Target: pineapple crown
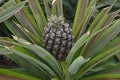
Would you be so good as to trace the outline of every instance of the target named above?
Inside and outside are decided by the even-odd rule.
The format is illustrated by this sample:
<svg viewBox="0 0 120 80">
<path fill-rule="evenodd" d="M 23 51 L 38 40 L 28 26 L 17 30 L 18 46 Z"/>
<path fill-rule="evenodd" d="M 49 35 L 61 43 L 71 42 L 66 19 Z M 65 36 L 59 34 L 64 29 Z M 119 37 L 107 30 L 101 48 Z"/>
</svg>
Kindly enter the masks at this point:
<svg viewBox="0 0 120 80">
<path fill-rule="evenodd" d="M 56 26 L 57 26 L 64 23 L 64 19 L 63 16 L 56 17 L 58 16 L 54 15 L 56 16 L 53 15 L 52 16 L 48 18 L 48 26 L 50 24 Z"/>
</svg>

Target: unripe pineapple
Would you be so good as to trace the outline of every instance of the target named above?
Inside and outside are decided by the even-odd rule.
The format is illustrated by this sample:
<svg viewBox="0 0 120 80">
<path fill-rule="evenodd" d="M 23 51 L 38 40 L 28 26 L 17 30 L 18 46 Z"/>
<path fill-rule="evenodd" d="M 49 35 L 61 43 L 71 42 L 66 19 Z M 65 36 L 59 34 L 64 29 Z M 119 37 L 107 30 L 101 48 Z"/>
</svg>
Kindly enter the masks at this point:
<svg viewBox="0 0 120 80">
<path fill-rule="evenodd" d="M 73 45 L 74 42 L 73 39 L 72 31 L 68 23 L 64 23 L 64 21 L 63 17 L 51 16 L 53 17 L 48 18 L 48 26 L 44 28 L 44 39 L 45 49 L 49 51 L 58 61 L 64 60 L 66 58 L 67 54 Z"/>
</svg>

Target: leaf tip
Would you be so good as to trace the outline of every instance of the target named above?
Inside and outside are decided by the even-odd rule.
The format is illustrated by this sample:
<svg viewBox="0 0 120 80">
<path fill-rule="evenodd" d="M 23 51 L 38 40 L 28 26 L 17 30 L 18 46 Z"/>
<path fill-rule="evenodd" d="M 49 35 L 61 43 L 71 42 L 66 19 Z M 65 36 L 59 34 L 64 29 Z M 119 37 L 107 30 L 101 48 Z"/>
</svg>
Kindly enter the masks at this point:
<svg viewBox="0 0 120 80">
<path fill-rule="evenodd" d="M 52 3 L 53 6 L 55 4 L 57 0 L 53 0 Z"/>
<path fill-rule="evenodd" d="M 13 35 L 12 34 L 13 39 L 18 40 L 18 37 Z"/>
<path fill-rule="evenodd" d="M 91 32 L 89 31 L 85 34 L 90 35 Z"/>
</svg>

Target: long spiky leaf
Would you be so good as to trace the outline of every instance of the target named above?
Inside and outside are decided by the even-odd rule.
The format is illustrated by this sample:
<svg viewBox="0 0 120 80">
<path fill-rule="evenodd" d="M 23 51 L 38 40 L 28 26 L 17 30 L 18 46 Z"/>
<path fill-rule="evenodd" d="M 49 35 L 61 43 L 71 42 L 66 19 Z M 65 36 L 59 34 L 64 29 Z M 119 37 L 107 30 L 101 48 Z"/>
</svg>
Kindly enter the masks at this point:
<svg viewBox="0 0 120 80">
<path fill-rule="evenodd" d="M 104 52 L 97 56 L 93 58 L 87 63 L 85 65 L 87 66 L 82 67 L 78 72 L 76 75 L 76 78 L 75 79 L 79 78 L 84 75 L 87 71 L 94 67 L 101 62 L 116 54 L 119 52 L 120 52 L 120 45 L 118 46 L 117 46 L 109 50 Z"/>
<path fill-rule="evenodd" d="M 6 20 L 12 16 L 20 10 L 22 9 L 26 2 L 22 2 L 18 4 L 13 7 L 7 8 L 7 9 L 0 12 L 0 22 L 2 22 Z"/>
</svg>

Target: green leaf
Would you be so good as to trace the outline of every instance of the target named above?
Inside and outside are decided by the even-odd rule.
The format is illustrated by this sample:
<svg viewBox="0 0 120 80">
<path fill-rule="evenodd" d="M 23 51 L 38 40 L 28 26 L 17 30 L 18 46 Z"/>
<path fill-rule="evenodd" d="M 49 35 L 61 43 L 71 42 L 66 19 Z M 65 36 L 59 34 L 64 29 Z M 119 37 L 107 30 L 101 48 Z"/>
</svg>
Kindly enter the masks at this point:
<svg viewBox="0 0 120 80">
<path fill-rule="evenodd" d="M 78 25 L 82 23 L 81 22 L 83 19 L 85 12 L 85 11 L 87 7 L 88 0 L 79 0 L 78 3 L 78 4 L 75 17 L 73 27 L 72 26 L 73 33 L 75 36 L 76 38 L 77 35 L 75 33 L 78 28 L 80 29 L 82 27 Z M 78 16 L 79 16 L 79 17 L 78 18 Z"/>
<path fill-rule="evenodd" d="M 62 0 L 53 0 L 52 3 L 52 15 L 56 15 L 58 17 L 63 16 L 63 11 Z"/>
<path fill-rule="evenodd" d="M 90 76 L 94 75 L 98 75 L 101 74 L 99 75 L 104 74 L 111 74 L 118 73 L 116 74 L 120 73 L 120 64 L 117 62 L 116 61 L 114 56 L 113 56 L 109 58 L 100 63 L 93 68 L 89 70 L 86 74 L 86 75 Z M 108 65 L 108 63 L 109 63 L 109 64 Z"/>
<path fill-rule="evenodd" d="M 94 68 L 89 71 L 93 73 L 91 75 L 90 73 L 90 77 L 92 75 L 98 74 L 96 75 L 101 74 L 99 75 L 104 74 L 113 74 L 118 73 L 116 74 L 120 73 L 120 65 L 117 63 L 113 63 L 109 62 L 109 64 L 99 64 L 99 67 L 98 65 L 96 69 Z M 104 63 L 104 62 L 103 61 L 103 63 Z M 106 62 L 105 61 L 105 63 L 106 63 Z M 99 71 L 99 69 L 100 69 L 100 70 Z"/>
<path fill-rule="evenodd" d="M 100 22 L 103 17 L 104 19 L 104 15 L 105 17 L 107 10 L 108 12 L 109 7 L 105 8 L 97 15 L 95 19 L 91 24 L 88 30 L 89 31 L 90 31 L 94 30 L 99 23 Z M 94 32 L 95 32 L 96 31 L 94 31 Z"/>
<path fill-rule="evenodd" d="M 72 80 L 70 76 L 70 74 L 68 68 L 68 67 L 65 62 L 61 62 L 61 65 L 65 76 L 65 80 Z"/>
<path fill-rule="evenodd" d="M 33 18 L 33 17 L 26 7 L 22 7 L 24 8 L 22 9 L 16 14 L 15 14 L 16 19 L 15 19 L 12 18 L 11 21 L 7 22 L 6 25 L 11 32 L 13 32 L 14 35 L 20 37 L 21 37 L 31 42 L 31 43 L 35 43 L 40 45 L 41 46 L 42 46 L 41 42 L 42 44 L 41 37 L 42 35 L 41 30 L 39 25 L 37 25 L 37 24 Z M 3 6 L 6 7 L 12 7 L 9 5 L 13 5 L 22 2 L 20 0 L 16 0 L 14 1 L 12 0 L 8 2 Z M 16 20 L 17 19 L 18 22 L 16 22 Z"/>
<path fill-rule="evenodd" d="M 6 20 L 12 16 L 20 10 L 22 9 L 26 2 L 24 1 L 20 3 L 19 3 L 13 7 L 8 8 L 0 12 L 0 23 Z"/>
<path fill-rule="evenodd" d="M 74 76 L 81 66 L 89 60 L 90 59 L 86 60 L 81 56 L 80 56 L 74 60 L 69 67 L 69 71 L 72 77 L 73 76 Z"/>
<path fill-rule="evenodd" d="M 120 45 L 120 37 L 118 37 L 114 39 L 107 44 L 105 44 L 107 45 L 103 47 L 99 52 L 100 53 L 101 53 L 110 49 L 111 48 L 116 47 L 114 46 Z"/>
<path fill-rule="evenodd" d="M 13 5 L 14 1 L 15 0 L 10 0 L 8 1 L 3 5 L 2 6 L 3 9 L 10 8 L 10 7 L 14 7 L 14 3 Z"/>
<path fill-rule="evenodd" d="M 7 54 L 11 54 L 13 53 L 8 50 L 4 48 L 0 48 L 0 56 L 2 54 L 3 55 Z"/>
<path fill-rule="evenodd" d="M 22 9 L 19 13 L 15 14 L 15 16 L 22 26 L 21 28 L 24 30 L 26 30 L 26 33 L 30 34 L 26 37 L 32 37 L 33 38 L 34 35 L 36 38 L 37 39 L 40 41 L 36 41 L 40 43 L 36 43 L 39 44 L 41 47 L 41 38 L 42 34 L 41 30 L 37 24 L 36 24 L 34 19 L 33 19 L 31 14 L 25 9 Z M 34 40 L 35 40 L 35 38 L 32 42 L 35 42 Z M 19 26 L 18 27 L 19 29 Z M 31 35 L 32 33 L 32 36 Z"/>
<path fill-rule="evenodd" d="M 29 75 L 32 76 L 37 77 L 43 80 L 50 79 L 51 77 L 52 76 L 48 73 L 47 73 L 45 69 L 43 68 L 38 64 L 37 64 L 34 62 L 30 60 L 26 60 L 26 58 L 24 58 L 18 55 L 13 55 L 15 56 L 11 55 L 13 56 L 8 57 L 14 61 L 23 68 L 25 68 L 27 70 L 27 74 L 31 74 Z M 18 60 L 20 60 L 24 61 L 22 62 Z M 30 61 L 32 62 L 29 62 Z M 33 73 L 34 73 L 34 74 L 33 75 Z"/>
<path fill-rule="evenodd" d="M 15 25 L 13 21 L 14 19 L 11 18 L 5 21 L 4 22 L 6 26 L 11 32 L 13 35 L 24 38 L 25 40 L 26 38 L 26 37 L 20 29 Z M 28 40 L 28 39 L 27 38 L 27 40 Z"/>
<path fill-rule="evenodd" d="M 89 44 L 88 42 L 87 46 L 84 47 L 87 49 L 83 49 L 83 53 L 82 53 L 84 56 L 86 58 L 91 56 L 92 57 L 96 55 L 98 51 L 99 52 L 107 43 L 109 43 L 110 40 L 114 39 L 117 34 L 119 33 L 120 29 L 119 25 L 120 25 L 119 21 L 120 23 L 120 20 L 117 20 L 112 23 L 106 26 L 111 26 L 109 27 L 108 28 L 105 32 L 105 30 L 101 33 L 97 35 L 94 37 L 93 36 L 93 40 L 92 38 L 90 42 L 89 40 Z"/>
<path fill-rule="evenodd" d="M 91 19 L 91 17 L 92 17 L 95 10 L 95 2 L 92 7 L 90 6 L 86 9 L 85 16 L 83 19 L 81 24 L 78 25 L 81 26 L 82 26 L 80 30 L 76 30 L 76 33 L 80 33 L 78 34 L 79 36 L 83 35 L 84 32 L 85 34 L 87 27 L 87 26 L 89 23 Z M 80 32 L 77 32 L 78 31 Z"/>
<path fill-rule="evenodd" d="M 47 22 L 42 10 L 41 6 L 40 5 L 38 0 L 28 0 L 28 2 L 33 13 L 33 15 L 37 23 L 40 27 L 42 29 L 41 32 L 43 32 L 43 28 L 47 26 Z"/>
<path fill-rule="evenodd" d="M 70 51 L 66 59 L 66 62 L 69 66 L 70 64 L 71 63 L 74 56 L 78 49 L 84 45 L 86 41 L 86 39 L 87 39 L 89 35 L 88 34 L 84 34 L 74 45 Z"/>
<path fill-rule="evenodd" d="M 42 79 L 38 78 L 26 75 L 14 72 L 11 71 L 6 69 L 0 69 L 0 74 L 2 74 L 10 76 L 21 79 L 28 80 L 40 80 Z"/>
<path fill-rule="evenodd" d="M 44 0 L 45 11 L 47 16 L 47 18 L 51 16 L 52 13 L 50 8 L 48 4 L 48 1 L 46 0 Z"/>
<path fill-rule="evenodd" d="M 93 14 L 96 9 L 95 8 L 96 3 L 95 0 L 91 0 L 89 4 L 85 9 L 85 12 L 83 9 L 81 12 L 81 14 L 83 10 L 84 11 L 84 13 L 82 17 L 83 17 L 81 21 L 79 22 L 78 23 L 78 24 L 75 29 L 76 29 L 74 33 L 75 39 L 76 41 L 80 36 L 81 38 L 81 34 L 82 35 L 86 32 L 87 26 L 90 21 L 91 18 Z M 80 18 L 79 16 L 78 18 Z M 86 4 L 87 6 L 87 3 Z M 82 5 L 83 5 L 83 4 L 82 3 Z M 74 24 L 73 25 L 74 27 Z"/>
<path fill-rule="evenodd" d="M 102 74 L 100 75 L 95 75 L 91 76 L 81 79 L 82 80 L 88 80 L 97 79 L 110 78 L 116 79 L 120 79 L 120 74 Z"/>
<path fill-rule="evenodd" d="M 105 17 L 109 16 L 107 15 L 108 13 L 111 9 L 117 0 L 115 0 L 111 6 L 109 7 L 104 8 L 98 15 L 95 19 L 90 26 L 88 30 L 93 30 L 93 32 L 94 32 L 100 28 L 100 27 L 105 26 L 107 25 L 109 21 L 112 21 L 115 17 L 116 16 L 111 16 L 111 14 L 108 18 L 107 20 L 106 18 L 106 22 L 102 20 L 105 20 Z M 111 18 L 113 19 L 109 19 L 109 17 Z M 114 13 L 114 15 L 115 15 L 115 14 Z M 95 29 L 94 30 L 94 28 L 95 28 Z"/>
<path fill-rule="evenodd" d="M 14 24 L 18 27 L 19 31 L 20 29 L 23 35 L 24 33 L 24 37 L 23 38 L 31 42 L 31 43 L 35 43 L 35 42 L 31 37 L 29 34 L 33 34 L 31 33 L 24 28 L 19 24 L 14 22 Z"/>
<path fill-rule="evenodd" d="M 90 32 L 88 32 L 85 34 L 80 38 L 79 39 L 74 45 L 70 51 L 66 59 L 67 66 L 68 65 L 70 65 L 72 61 L 78 57 L 78 56 L 74 58 L 74 57 L 77 53 L 77 52 L 79 49 L 81 47 L 87 42 L 91 40 L 91 38 L 92 38 L 97 34 L 102 31 L 106 29 L 108 26 L 105 27 L 99 30 L 93 34 L 92 33 L 89 37 Z M 83 52 L 79 51 L 79 54 L 77 55 L 84 55 Z"/>
<path fill-rule="evenodd" d="M 11 50 L 17 54 L 10 55 L 6 55 L 6 56 L 15 62 L 23 68 L 25 68 L 26 69 L 28 74 L 33 74 L 30 76 L 34 76 L 42 79 L 43 80 L 50 79 L 50 74 L 47 73 L 45 69 L 42 68 L 43 65 L 45 65 L 41 63 L 40 61 L 38 62 L 38 59 L 35 58 L 35 55 L 30 55 L 33 54 L 26 51 L 27 50 L 23 51 L 25 50 L 17 47 L 15 51 L 15 49 L 13 50 Z M 37 61 L 38 63 L 35 62 Z M 47 66 L 43 66 L 45 67 Z M 39 65 L 40 64 L 42 65 Z"/>
<path fill-rule="evenodd" d="M 96 41 L 95 45 L 90 49 L 90 52 L 91 54 L 90 54 L 92 56 L 94 53 L 98 52 L 102 47 L 104 47 L 110 40 L 114 39 L 118 33 L 120 32 L 120 27 L 119 26 L 120 26 L 120 20 L 117 20 L 113 25 L 110 26 L 111 27 L 104 32 L 104 34 L 103 34 L 98 38 L 98 40 Z M 93 48 L 95 49 L 93 50 Z M 95 50 L 96 49 L 96 50 Z M 92 50 L 93 50 L 93 51 Z M 91 51 L 92 51 L 92 52 Z"/>
<path fill-rule="evenodd" d="M 22 9 L 19 13 L 15 14 L 15 16 L 20 23 L 24 28 L 32 33 L 38 38 L 40 37 L 41 34 L 42 36 L 42 32 L 40 32 L 40 35 L 39 34 L 35 26 L 37 26 L 36 23 L 31 23 L 36 20 L 32 19 L 30 18 L 32 18 L 30 14 L 28 13 L 26 14 Z M 29 15 L 29 16 L 28 17 L 28 15 Z M 39 30 L 39 29 L 38 28 L 38 30 Z"/>
<path fill-rule="evenodd" d="M 43 63 L 32 57 L 21 52 L 17 50 L 13 49 L 11 49 L 11 51 L 18 55 L 22 57 L 31 63 L 32 66 L 32 64 L 37 66 L 37 65 L 42 68 L 43 68 L 43 71 L 44 69 L 46 73 L 49 73 L 49 75 L 56 76 L 52 69 L 49 68 L 51 67 L 49 67 Z"/>
<path fill-rule="evenodd" d="M 52 55 L 42 48 L 36 45 L 26 44 L 20 44 L 27 49 L 32 50 L 34 52 L 35 52 L 36 55 L 40 57 L 39 58 L 43 60 L 46 64 L 47 65 L 52 68 L 52 70 L 56 73 L 58 77 L 62 79 L 63 77 L 63 73 L 59 63 L 58 63 Z M 49 59 L 49 60 L 48 61 L 48 59 Z M 51 62 L 52 62 L 52 63 L 51 64 Z M 56 71 L 56 69 L 57 69 L 57 70 Z"/>
<path fill-rule="evenodd" d="M 45 71 L 42 67 L 41 69 L 41 65 L 36 64 L 36 61 L 34 62 L 35 59 L 37 59 L 37 61 L 41 59 L 34 53 L 20 46 L 20 44 L 6 40 L 7 41 L 3 40 L 5 41 L 1 40 L 0 41 L 0 42 L 9 43 L 14 45 L 16 47 L 12 47 L 8 49 L 8 48 L 6 49 L 10 50 L 11 52 L 11 49 L 16 51 L 17 52 L 12 51 L 12 52 L 17 53 L 15 54 L 11 54 L 7 55 L 6 56 L 14 61 L 19 65 L 24 68 L 28 70 L 27 72 L 30 74 L 32 74 L 32 76 L 39 77 L 43 80 L 50 79 L 50 77 L 46 71 L 45 73 Z M 21 54 L 19 55 L 24 55 L 26 56 L 22 56 L 22 57 L 18 55 L 16 54 Z M 28 43 L 23 43 L 26 44 Z M 27 59 L 26 57 L 27 54 Z M 29 59 L 30 56 L 30 61 Z M 20 41 L 22 41 L 21 39 Z M 31 58 L 32 56 L 32 60 Z"/>
<path fill-rule="evenodd" d="M 102 53 L 93 58 L 91 58 L 91 60 L 87 61 L 89 62 L 85 64 L 85 66 L 81 67 L 81 70 L 80 68 L 77 74 L 76 73 L 76 78 L 75 79 L 79 78 L 85 74 L 86 74 L 88 70 L 92 69 L 94 67 L 98 64 L 107 59 L 116 54 L 120 52 L 120 45 L 117 46 Z"/>
</svg>

